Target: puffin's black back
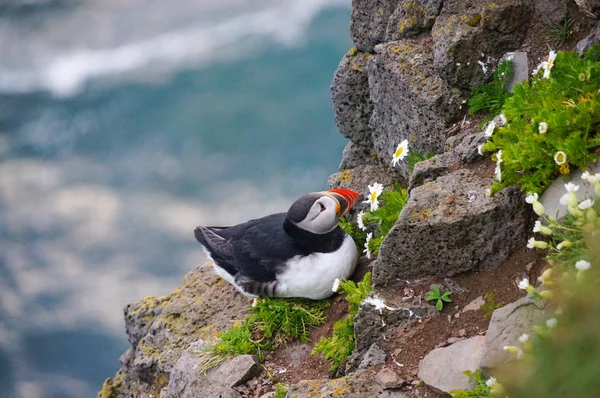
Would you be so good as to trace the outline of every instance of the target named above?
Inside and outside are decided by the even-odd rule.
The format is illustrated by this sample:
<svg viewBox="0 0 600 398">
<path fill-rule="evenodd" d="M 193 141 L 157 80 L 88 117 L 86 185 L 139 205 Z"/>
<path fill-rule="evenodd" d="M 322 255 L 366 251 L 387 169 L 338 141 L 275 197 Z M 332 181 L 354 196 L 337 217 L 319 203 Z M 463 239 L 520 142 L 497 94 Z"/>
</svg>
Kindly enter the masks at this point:
<svg viewBox="0 0 600 398">
<path fill-rule="evenodd" d="M 229 227 L 197 227 L 195 231 L 196 238 L 209 252 L 215 262 L 233 276 L 239 273 L 258 281 L 270 281 L 276 279 L 276 273 L 280 271 L 286 266 L 286 262 L 297 255 L 305 256 L 315 252 L 334 252 L 343 244 L 345 233 L 338 227 L 329 233 L 321 235 L 316 234 L 300 229 L 286 217 L 286 213 L 278 213 Z"/>
</svg>

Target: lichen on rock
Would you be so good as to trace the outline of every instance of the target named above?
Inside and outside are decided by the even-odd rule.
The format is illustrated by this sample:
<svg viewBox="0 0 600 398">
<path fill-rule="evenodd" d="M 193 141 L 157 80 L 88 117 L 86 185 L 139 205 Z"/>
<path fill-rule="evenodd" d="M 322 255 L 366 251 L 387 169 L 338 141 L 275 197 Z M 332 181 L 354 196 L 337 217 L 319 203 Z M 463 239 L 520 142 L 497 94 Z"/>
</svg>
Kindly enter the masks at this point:
<svg viewBox="0 0 600 398">
<path fill-rule="evenodd" d="M 476 84 L 483 84 L 491 74 L 501 56 L 507 51 L 519 48 L 526 34 L 529 20 L 533 8 L 531 0 L 505 0 L 494 2 L 467 2 L 456 0 L 444 2 L 443 8 L 432 29 L 434 60 L 435 69 L 446 82 L 454 87 L 458 87 L 467 89 Z"/>
<path fill-rule="evenodd" d="M 218 332 L 225 331 L 231 324 L 233 320 L 245 318 L 249 307 L 246 299 L 229 284 L 225 282 L 213 272 L 211 263 L 207 262 L 186 275 L 182 285 L 176 288 L 169 296 L 157 298 L 148 297 L 137 303 L 127 305 L 124 310 L 127 334 L 132 347 L 121 357 L 121 369 L 114 379 L 106 382 L 103 391 L 118 391 L 117 396 L 136 396 L 140 393 L 150 391 L 159 391 L 166 386 L 169 380 L 167 376 L 185 349 L 194 342 L 212 337 Z"/>
<path fill-rule="evenodd" d="M 448 86 L 437 74 L 433 67 L 433 55 L 430 45 L 426 42 L 414 40 L 400 40 L 379 45 L 376 50 L 377 54 L 368 65 L 368 70 L 370 93 L 374 108 L 370 123 L 373 130 L 373 142 L 375 150 L 382 161 L 389 164 L 396 145 L 404 139 L 408 140 L 410 150 L 422 153 L 443 153 L 445 144 L 447 128 L 459 118 L 462 112 L 460 108 L 461 92 Z M 396 169 L 406 178 L 409 173 L 407 165 L 404 161 Z"/>
</svg>

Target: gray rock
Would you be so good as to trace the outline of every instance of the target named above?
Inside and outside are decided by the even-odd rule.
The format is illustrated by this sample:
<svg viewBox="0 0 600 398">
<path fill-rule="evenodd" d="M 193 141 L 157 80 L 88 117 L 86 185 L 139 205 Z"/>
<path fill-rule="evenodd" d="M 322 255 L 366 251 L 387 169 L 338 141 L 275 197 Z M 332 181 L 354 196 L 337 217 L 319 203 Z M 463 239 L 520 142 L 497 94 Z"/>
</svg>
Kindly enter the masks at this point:
<svg viewBox="0 0 600 398">
<path fill-rule="evenodd" d="M 566 193 L 565 184 L 570 182 L 579 186 L 579 190 L 575 194 L 580 201 L 586 198 L 595 198 L 595 195 L 593 185 L 581 179 L 582 170 L 573 170 L 565 181 L 562 176 L 557 177 L 551 185 L 542 195 L 539 200 L 542 205 L 544 206 L 546 215 L 555 217 L 559 219 L 563 218 L 566 214 L 567 211 L 566 206 L 560 205 L 560 198 Z M 600 173 L 600 162 L 596 162 L 595 164 L 590 164 L 588 170 L 590 174 Z"/>
<path fill-rule="evenodd" d="M 427 181 L 434 180 L 439 177 L 448 173 L 452 167 L 459 167 L 460 163 L 460 160 L 454 152 L 446 152 L 416 164 L 410 177 L 408 188 L 409 193 L 414 188 L 421 185 Z"/>
<path fill-rule="evenodd" d="M 385 363 L 387 355 L 375 342 L 367 351 L 358 367 L 360 369 L 364 369 L 368 367 L 374 366 Z"/>
<path fill-rule="evenodd" d="M 164 296 L 159 298 L 153 297 L 149 297 L 139 302 L 127 304 L 123 310 L 124 314 L 126 332 L 127 334 L 129 343 L 135 348 L 141 339 L 147 334 L 150 327 L 156 316 L 160 314 L 165 303 L 168 302 L 168 297 Z"/>
<path fill-rule="evenodd" d="M 485 304 L 485 301 L 482 296 L 479 296 L 473 300 L 462 309 L 462 312 L 475 311 L 480 310 L 481 306 Z"/>
<path fill-rule="evenodd" d="M 369 123 L 373 108 L 368 85 L 367 70 L 366 65 L 372 54 L 359 51 L 355 47 L 344 56 L 335 72 L 331 87 L 331 94 L 333 103 L 334 119 L 343 136 L 362 146 L 372 147 L 372 133 Z"/>
<path fill-rule="evenodd" d="M 483 133 L 479 132 L 465 135 L 454 149 L 453 151 L 460 161 L 465 164 L 472 163 L 479 160 L 483 160 L 484 156 L 480 155 L 478 151 L 478 147 L 486 142 L 487 139 Z"/>
<path fill-rule="evenodd" d="M 358 314 L 354 319 L 355 343 L 355 349 L 351 356 L 347 359 L 346 372 L 354 371 L 362 362 L 366 352 L 388 332 L 394 328 L 416 319 L 435 315 L 435 311 L 431 305 L 412 305 L 402 302 L 400 296 L 394 296 L 387 300 L 379 298 L 375 293 L 371 293 L 368 298 L 361 303 Z"/>
<path fill-rule="evenodd" d="M 397 373 L 391 369 L 387 368 L 382 368 L 377 374 L 375 378 L 376 383 L 380 385 L 383 389 L 399 388 L 406 382 L 399 377 Z"/>
<path fill-rule="evenodd" d="M 257 376 L 260 372 L 260 368 L 253 357 L 249 355 L 237 356 L 224 362 L 216 368 L 210 370 L 204 375 L 200 370 L 198 357 L 193 351 L 199 347 L 195 346 L 183 353 L 173 368 L 166 393 L 163 398 L 188 398 L 205 397 L 238 398 L 241 394 L 231 389 Z"/>
<path fill-rule="evenodd" d="M 216 332 L 225 331 L 234 319 L 243 319 L 249 310 L 247 299 L 234 288 L 216 275 L 210 262 L 206 262 L 186 275 L 182 284 L 173 291 L 169 296 L 160 298 L 148 297 L 138 303 L 128 305 L 125 309 L 126 325 L 132 347 L 121 357 L 121 368 L 112 382 L 119 396 L 138 396 L 150 387 L 163 388 L 168 380 L 167 376 L 184 351 L 194 342 L 210 337 Z"/>
<path fill-rule="evenodd" d="M 373 130 L 373 144 L 380 160 L 387 164 L 391 162 L 396 147 L 402 140 L 407 139 L 409 143 L 409 149 L 422 154 L 443 152 L 448 127 L 460 117 L 461 93 L 445 84 L 433 69 L 433 59 L 430 47 L 422 42 L 407 40 L 386 43 L 376 47 L 377 54 L 368 65 L 369 85 L 374 108 L 370 123 Z M 396 168 L 405 178 L 409 174 L 406 162 L 400 162 Z"/>
<path fill-rule="evenodd" d="M 505 52 L 519 48 L 525 36 L 532 10 L 532 2 L 528 0 L 503 0 L 492 3 L 468 2 L 457 0 L 445 1 L 441 13 L 437 18 L 432 30 L 434 59 L 434 66 L 444 80 L 453 87 L 469 88 L 473 85 L 483 83 L 489 78 L 499 59 Z"/>
<path fill-rule="evenodd" d="M 388 22 L 397 4 L 397 0 L 353 0 L 350 24 L 350 35 L 357 48 L 362 51 L 372 52 L 375 45 L 384 41 Z"/>
<path fill-rule="evenodd" d="M 589 15 L 598 18 L 598 17 L 600 13 L 600 0 L 575 0 L 575 3 L 585 12 Z"/>
<path fill-rule="evenodd" d="M 385 37 L 385 42 L 393 41 L 405 38 L 415 37 L 424 32 L 430 30 L 441 10 L 442 0 L 404 0 L 399 3 L 389 20 Z"/>
<path fill-rule="evenodd" d="M 564 15 L 563 4 L 563 0 L 535 0 L 534 3 L 534 9 L 533 18 L 539 20 L 546 22 L 549 18 L 553 23 L 559 23 L 563 21 Z"/>
<path fill-rule="evenodd" d="M 312 351 L 311 347 L 307 344 L 291 344 L 283 348 L 282 352 L 288 360 L 292 366 L 297 367 L 302 363 L 303 358 L 310 356 Z"/>
<path fill-rule="evenodd" d="M 354 168 L 359 166 L 368 164 L 377 165 L 378 163 L 377 156 L 372 147 L 363 146 L 350 141 L 343 150 L 341 162 L 338 169 L 341 171 Z"/>
<path fill-rule="evenodd" d="M 544 321 L 544 313 L 547 303 L 546 301 L 533 301 L 524 296 L 515 302 L 495 310 L 492 315 L 488 329 L 485 338 L 485 342 L 482 359 L 480 364 L 483 369 L 495 368 L 508 362 L 516 360 L 515 354 L 506 353 L 503 349 L 504 346 L 520 346 L 518 339 L 523 333 L 532 334 L 531 327 Z"/>
<path fill-rule="evenodd" d="M 506 53 L 500 60 L 507 60 L 512 61 L 513 65 L 512 69 L 513 73 L 511 79 L 507 81 L 504 88 L 506 92 L 514 92 L 514 87 L 524 81 L 528 81 L 529 77 L 529 65 L 527 53 L 520 51 Z"/>
<path fill-rule="evenodd" d="M 600 43 L 600 20 L 594 26 L 589 35 L 584 38 L 577 43 L 575 51 L 580 55 L 581 55 L 591 47 L 594 43 Z"/>
<path fill-rule="evenodd" d="M 406 395 L 398 391 L 390 390 L 386 390 L 376 382 L 372 370 L 360 370 L 347 376 L 335 379 L 304 380 L 289 387 L 287 398 L 294 398 L 334 397 L 353 398 L 407 398 Z"/>
<path fill-rule="evenodd" d="M 467 377 L 463 372 L 467 370 L 473 371 L 477 370 L 482 356 L 485 337 L 481 336 L 475 336 L 468 339 L 459 341 L 447 347 L 434 349 L 421 360 L 419 366 L 418 377 L 427 385 L 437 391 L 447 393 L 451 390 L 456 389 L 472 389 L 475 383 Z"/>
<path fill-rule="evenodd" d="M 440 277 L 450 276 L 473 269 L 483 269 L 500 266 L 514 250 L 525 243 L 528 231 L 529 213 L 522 193 L 515 187 L 506 188 L 492 197 L 486 196 L 485 192 L 491 181 L 491 177 L 484 177 L 477 170 L 461 169 L 411 190 L 408 202 L 400 213 L 398 220 L 382 243 L 379 255 L 373 264 L 374 283 L 381 284 L 398 279 L 408 279 L 434 275 Z"/>
</svg>

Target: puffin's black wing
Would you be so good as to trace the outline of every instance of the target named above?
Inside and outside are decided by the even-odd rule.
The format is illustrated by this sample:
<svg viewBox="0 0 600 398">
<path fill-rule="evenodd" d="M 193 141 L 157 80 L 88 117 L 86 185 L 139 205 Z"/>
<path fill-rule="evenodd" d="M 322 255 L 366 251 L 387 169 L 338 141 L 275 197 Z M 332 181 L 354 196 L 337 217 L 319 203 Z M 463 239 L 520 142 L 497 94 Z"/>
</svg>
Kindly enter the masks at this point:
<svg viewBox="0 0 600 398">
<path fill-rule="evenodd" d="M 242 275 L 256 281 L 266 282 L 275 280 L 277 271 L 284 267 L 287 260 L 299 254 L 305 254 L 294 243 L 284 230 L 283 225 L 285 218 L 285 213 L 278 213 L 231 227 L 223 228 L 216 228 L 198 227 L 202 235 L 200 239 L 196 231 L 196 238 L 208 249 L 214 260 L 231 274 L 235 276 L 238 272 Z"/>
<path fill-rule="evenodd" d="M 196 238 L 206 249 L 210 254 L 213 260 L 233 276 L 238 272 L 236 268 L 231 265 L 234 262 L 233 247 L 231 243 L 217 233 L 220 228 L 198 226 L 194 232 Z"/>
</svg>

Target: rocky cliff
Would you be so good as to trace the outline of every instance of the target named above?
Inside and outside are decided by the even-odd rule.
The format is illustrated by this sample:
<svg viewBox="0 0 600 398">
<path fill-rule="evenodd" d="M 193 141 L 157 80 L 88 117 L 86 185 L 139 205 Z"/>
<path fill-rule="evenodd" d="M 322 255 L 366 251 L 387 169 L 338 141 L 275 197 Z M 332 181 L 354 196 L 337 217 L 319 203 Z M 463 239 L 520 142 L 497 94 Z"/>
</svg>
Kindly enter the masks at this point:
<svg viewBox="0 0 600 398">
<path fill-rule="evenodd" d="M 477 148 L 486 139 L 476 127 L 478 120 L 466 117 L 466 102 L 472 86 L 487 81 L 501 58 L 508 52 L 517 52 L 515 67 L 528 75 L 547 52 L 547 20 L 561 21 L 565 17 L 561 0 L 503 0 L 492 2 L 445 0 L 353 0 L 350 34 L 356 45 L 342 58 L 331 87 L 335 120 L 342 134 L 350 140 L 343 153 L 339 172 L 329 177 L 329 187 L 347 187 L 365 194 L 367 185 L 376 181 L 388 186 L 398 181 L 409 189 L 409 198 L 394 227 L 383 241 L 377 260 L 366 266 L 372 269 L 375 289 L 355 319 L 356 349 L 345 365 L 346 377 L 308 381 L 292 376 L 288 397 L 371 397 L 436 396 L 437 392 L 468 385 L 461 370 L 491 365 L 502 359 L 497 349 L 508 334 L 517 337 L 522 328 L 508 326 L 534 322 L 544 307 L 520 301 L 493 315 L 491 324 L 473 316 L 480 308 L 483 293 L 492 291 L 505 303 L 519 296 L 499 289 L 525 273 L 533 275 L 540 270 L 538 258 L 522 254 L 532 216 L 518 187 L 508 188 L 491 197 L 485 194 L 494 174 L 494 164 L 479 154 Z M 214 274 L 207 263 L 192 271 L 170 296 L 157 298 L 149 297 L 124 309 L 127 336 L 132 347 L 121 356 L 121 370 L 104 384 L 100 397 L 228 397 L 251 396 L 273 389 L 253 359 L 238 357 L 203 376 L 196 368 L 193 350 L 249 312 L 247 300 Z M 599 14 L 600 2 L 593 0 L 568 2 L 568 11 L 573 21 L 574 38 L 562 45 L 569 50 L 583 37 L 579 47 L 598 41 L 599 25 L 588 35 Z M 432 281 L 437 281 L 458 294 L 452 310 L 446 317 L 435 317 L 431 306 L 420 300 Z M 436 156 L 416 164 L 412 174 L 405 162 L 391 168 L 392 156 L 397 145 L 406 138 L 412 151 Z M 298 372 L 309 363 L 310 345 L 291 345 L 284 362 Z M 452 342 L 452 352 L 446 351 L 433 360 L 425 358 L 417 376 L 415 366 L 424 355 Z M 275 380 L 281 367 L 276 354 L 265 366 Z M 436 364 L 451 368 L 458 358 L 465 361 L 453 375 L 442 372 Z M 422 387 L 421 379 L 434 389 Z M 488 337 L 478 335 L 488 329 Z"/>
</svg>

